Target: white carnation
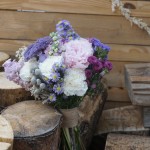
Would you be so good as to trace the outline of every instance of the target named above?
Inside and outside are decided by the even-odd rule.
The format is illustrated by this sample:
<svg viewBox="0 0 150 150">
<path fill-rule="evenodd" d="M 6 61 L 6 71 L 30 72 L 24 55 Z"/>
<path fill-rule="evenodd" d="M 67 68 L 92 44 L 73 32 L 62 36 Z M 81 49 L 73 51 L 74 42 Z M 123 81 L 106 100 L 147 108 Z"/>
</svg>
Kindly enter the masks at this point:
<svg viewBox="0 0 150 150">
<path fill-rule="evenodd" d="M 22 80 L 25 81 L 30 81 L 32 76 L 31 70 L 35 68 L 37 68 L 38 64 L 38 61 L 37 63 L 36 58 L 34 58 L 30 59 L 27 63 L 26 61 L 20 71 L 19 75 Z"/>
<path fill-rule="evenodd" d="M 71 68 L 73 69 L 68 69 L 66 72 L 66 74 L 64 78 L 64 94 L 68 96 L 76 95 L 79 96 L 83 96 L 86 92 L 88 88 L 87 84 L 85 80 L 86 80 L 86 78 L 84 70 L 80 69 Z"/>
<path fill-rule="evenodd" d="M 61 64 L 63 61 L 63 57 L 61 56 L 50 56 L 43 61 L 45 62 L 39 63 L 39 68 L 42 74 L 43 75 L 47 77 L 48 78 L 50 78 L 50 76 L 52 72 L 52 68 L 55 63 Z"/>
</svg>

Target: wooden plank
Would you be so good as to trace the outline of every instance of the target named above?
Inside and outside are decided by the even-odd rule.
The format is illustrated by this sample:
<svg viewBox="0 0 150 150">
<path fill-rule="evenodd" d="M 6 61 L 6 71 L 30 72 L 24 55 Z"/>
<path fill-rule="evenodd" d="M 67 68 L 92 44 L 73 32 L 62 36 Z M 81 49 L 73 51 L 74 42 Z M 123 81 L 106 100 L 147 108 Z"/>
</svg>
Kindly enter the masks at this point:
<svg viewBox="0 0 150 150">
<path fill-rule="evenodd" d="M 150 91 L 150 84 L 145 84 L 147 83 L 143 84 L 145 83 L 132 83 L 131 86 L 133 90 L 145 90 L 149 89 Z"/>
<path fill-rule="evenodd" d="M 51 12 L 70 13 L 91 14 L 110 15 L 121 15 L 119 11 L 115 12 L 117 13 L 112 13 L 111 6 L 111 1 L 109 0 L 100 0 L 102 1 L 96 0 L 87 0 L 89 1 L 82 0 L 78 0 L 74 1 L 70 0 L 54 0 L 56 1 L 40 0 L 37 1 L 33 0 L 10 0 L 1 0 L 0 3 L 0 9 L 17 10 L 29 10 L 42 11 Z M 150 7 L 149 9 L 150 4 L 147 2 L 143 1 L 139 1 L 137 2 L 132 0 L 131 2 L 130 0 L 124 2 L 125 4 L 128 3 L 128 6 L 131 6 L 131 8 L 136 8 L 132 10 L 132 15 L 137 16 L 144 16 L 148 17 L 150 16 L 149 11 L 150 13 Z"/>
<path fill-rule="evenodd" d="M 112 134 L 112 133 L 108 135 L 107 138 L 105 149 L 106 150 L 149 150 L 150 144 L 150 137 L 133 135 L 119 134 Z"/>
<path fill-rule="evenodd" d="M 150 128 L 150 107 L 144 107 L 143 110 L 143 119 L 144 127 L 146 128 Z"/>
<path fill-rule="evenodd" d="M 104 110 L 100 119 L 97 127 L 97 131 L 96 134 L 108 133 L 111 132 L 128 131 L 145 131 L 149 129 L 144 128 L 143 123 L 142 108 L 138 106 L 136 106 L 130 105 L 132 106 L 128 106 L 117 108 L 106 110 Z"/>
<path fill-rule="evenodd" d="M 146 82 L 146 83 L 150 82 L 150 76 L 131 76 L 130 79 L 132 83 L 142 83 Z"/>
<path fill-rule="evenodd" d="M 58 21 L 63 19 L 64 18 L 70 21 L 75 30 L 83 37 L 93 37 L 93 36 L 98 38 L 105 43 L 110 43 L 131 44 L 137 44 L 141 43 L 144 45 L 149 45 L 149 37 L 147 33 L 139 29 L 138 27 L 134 26 L 131 29 L 130 23 L 120 16 L 111 16 L 89 15 L 83 15 L 79 14 L 47 13 L 38 13 L 26 12 L 4 11 L 0 11 L 0 24 L 3 24 L 0 28 L 0 38 L 3 39 L 13 39 L 30 40 L 34 40 L 40 37 L 44 36 L 49 35 L 50 32 L 54 31 L 55 25 Z M 144 19 L 149 25 L 150 23 L 150 18 L 146 18 Z"/>
<path fill-rule="evenodd" d="M 111 101 L 107 100 L 104 106 L 104 110 L 107 110 L 121 107 L 127 106 L 131 106 L 133 104 L 130 102 L 125 102 L 115 101 Z"/>
<path fill-rule="evenodd" d="M 129 45 L 111 44 L 108 43 L 108 44 L 111 48 L 111 50 L 109 54 L 109 60 L 115 61 L 119 61 L 140 62 L 150 62 L 150 46 L 143 46 Z M 14 40 L 2 40 L 1 38 L 0 43 L 0 50 L 8 53 L 12 55 L 16 54 L 14 53 L 19 47 L 23 46 L 27 46 L 34 41 Z"/>
<path fill-rule="evenodd" d="M 108 87 L 108 99 L 107 97 L 108 101 L 112 101 L 125 102 L 131 102 L 130 98 L 129 98 L 127 90 L 123 88 L 110 87 L 109 89 Z"/>
<path fill-rule="evenodd" d="M 109 59 L 115 61 L 128 61 L 133 62 L 131 61 L 136 62 L 134 61 L 141 62 L 150 62 L 150 47 L 148 46 L 144 46 L 128 45 L 124 45 L 114 44 L 110 44 L 111 49 L 112 49 L 109 54 Z"/>
<path fill-rule="evenodd" d="M 4 62 L 9 58 L 9 55 L 7 53 L 1 52 L 0 53 L 0 68 Z"/>
</svg>

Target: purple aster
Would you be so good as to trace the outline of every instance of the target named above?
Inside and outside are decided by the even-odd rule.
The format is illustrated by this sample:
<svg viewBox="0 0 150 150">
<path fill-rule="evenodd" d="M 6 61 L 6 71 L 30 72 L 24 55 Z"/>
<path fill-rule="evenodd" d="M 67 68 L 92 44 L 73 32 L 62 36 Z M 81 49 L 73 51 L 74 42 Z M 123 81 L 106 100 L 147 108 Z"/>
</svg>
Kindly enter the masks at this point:
<svg viewBox="0 0 150 150">
<path fill-rule="evenodd" d="M 25 60 L 27 61 L 33 57 L 36 56 L 41 52 L 45 50 L 52 41 L 51 37 L 49 36 L 47 36 L 39 39 L 34 43 L 29 46 L 28 47 L 24 54 Z"/>
<path fill-rule="evenodd" d="M 48 101 L 53 102 L 57 101 L 56 100 L 56 95 L 53 93 L 51 93 L 48 98 Z"/>
<path fill-rule="evenodd" d="M 60 78 L 60 74 L 56 72 L 55 72 L 51 74 L 51 79 L 53 82 L 57 82 Z"/>
<path fill-rule="evenodd" d="M 85 72 L 86 78 L 88 78 L 88 79 L 92 77 L 92 71 L 90 69 L 86 69 Z"/>
<path fill-rule="evenodd" d="M 109 70 L 109 71 L 112 70 L 112 63 L 108 61 L 104 61 L 103 66 Z"/>
<path fill-rule="evenodd" d="M 63 93 L 63 89 L 62 84 L 55 84 L 53 88 L 53 91 L 57 94 L 59 95 Z"/>
<path fill-rule="evenodd" d="M 56 26 L 56 30 L 59 36 L 60 35 L 62 37 L 64 42 L 77 39 L 78 37 L 79 39 L 79 35 L 75 32 L 74 31 L 69 21 L 65 20 L 63 20 L 59 22 Z"/>
<path fill-rule="evenodd" d="M 96 59 L 98 58 L 94 56 L 90 56 L 89 58 L 88 56 L 88 62 L 91 64 L 96 64 L 98 59 Z"/>
<path fill-rule="evenodd" d="M 104 44 L 103 43 L 102 48 L 103 50 L 110 51 L 110 47 L 108 45 Z"/>
<path fill-rule="evenodd" d="M 39 55 L 39 62 L 42 63 L 47 57 L 47 55 L 42 53 L 40 54 Z"/>
<path fill-rule="evenodd" d="M 97 63 L 93 65 L 93 67 L 94 71 L 99 72 L 103 67 L 103 66 L 102 62 L 98 61 L 97 62 Z"/>
</svg>

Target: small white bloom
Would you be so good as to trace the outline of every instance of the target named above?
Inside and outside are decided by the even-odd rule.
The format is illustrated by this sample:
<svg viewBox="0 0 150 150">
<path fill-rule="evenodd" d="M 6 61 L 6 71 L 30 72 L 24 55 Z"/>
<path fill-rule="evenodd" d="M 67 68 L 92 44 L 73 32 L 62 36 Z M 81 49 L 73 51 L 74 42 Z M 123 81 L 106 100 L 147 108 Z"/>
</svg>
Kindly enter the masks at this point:
<svg viewBox="0 0 150 150">
<path fill-rule="evenodd" d="M 25 81 L 30 81 L 32 76 L 31 70 L 37 67 L 38 65 L 38 61 L 37 63 L 36 58 L 34 58 L 30 59 L 28 62 L 24 62 L 24 64 L 20 71 L 19 75 L 22 80 Z"/>
<path fill-rule="evenodd" d="M 39 68 L 42 74 L 43 75 L 47 77 L 48 78 L 50 78 L 50 76 L 52 72 L 52 68 L 55 63 L 61 64 L 62 62 L 63 64 L 63 57 L 61 56 L 50 56 L 43 61 L 45 62 L 39 63 Z"/>
<path fill-rule="evenodd" d="M 79 96 L 83 96 L 86 92 L 88 88 L 87 84 L 85 80 L 86 80 L 86 78 L 84 70 L 80 69 L 72 68 L 73 69 L 69 68 L 71 69 L 67 69 L 66 74 L 64 78 L 64 94 L 68 96 L 76 95 Z"/>
</svg>

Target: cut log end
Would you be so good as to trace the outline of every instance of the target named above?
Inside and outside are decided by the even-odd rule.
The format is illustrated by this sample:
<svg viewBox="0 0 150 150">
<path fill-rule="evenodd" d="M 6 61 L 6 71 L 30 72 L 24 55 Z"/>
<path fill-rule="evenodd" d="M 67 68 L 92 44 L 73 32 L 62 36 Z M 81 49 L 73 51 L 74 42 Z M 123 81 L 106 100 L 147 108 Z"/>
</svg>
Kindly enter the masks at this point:
<svg viewBox="0 0 150 150">
<path fill-rule="evenodd" d="M 19 149 L 26 150 L 43 150 L 50 149 L 54 150 L 58 148 L 58 144 L 60 136 L 60 131 L 61 119 L 62 115 L 56 111 L 56 110 L 51 107 L 47 105 L 45 105 L 38 101 L 31 100 L 29 101 L 24 101 L 10 106 L 2 112 L 2 115 L 11 123 L 14 133 L 14 149 L 17 150 L 21 150 Z"/>
<path fill-rule="evenodd" d="M 24 90 L 21 86 L 16 84 L 12 81 L 10 81 L 5 77 L 5 73 L 4 72 L 0 72 L 0 96 L 1 94 L 0 101 L 0 105 L 3 106 L 8 106 L 16 103 L 17 102 L 27 99 L 30 95 L 30 93 Z"/>
<path fill-rule="evenodd" d="M 4 62 L 9 58 L 9 55 L 7 53 L 1 52 L 0 53 L 0 68 Z"/>
</svg>

